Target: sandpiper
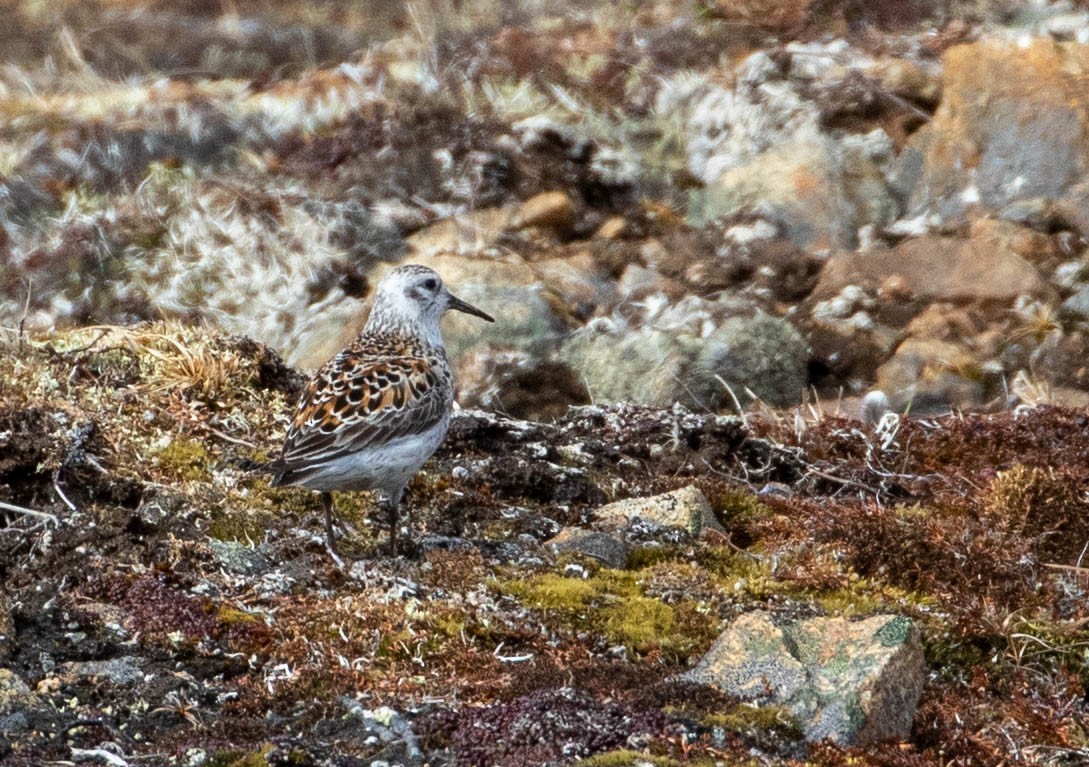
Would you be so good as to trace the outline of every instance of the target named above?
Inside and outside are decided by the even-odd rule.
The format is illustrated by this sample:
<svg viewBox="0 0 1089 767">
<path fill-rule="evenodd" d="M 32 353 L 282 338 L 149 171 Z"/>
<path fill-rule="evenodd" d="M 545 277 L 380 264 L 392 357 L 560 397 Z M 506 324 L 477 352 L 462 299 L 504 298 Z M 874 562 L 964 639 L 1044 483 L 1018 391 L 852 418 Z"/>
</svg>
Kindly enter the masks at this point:
<svg viewBox="0 0 1089 767">
<path fill-rule="evenodd" d="M 494 322 L 490 315 L 451 294 L 435 271 L 419 264 L 397 267 L 379 283 L 370 316 L 360 336 L 320 368 L 306 386 L 295 411 L 280 457 L 270 464 L 273 486 L 290 485 L 321 491 L 328 547 L 335 552 L 332 491 L 378 490 L 380 507 L 390 521 L 390 551 L 396 556 L 400 503 L 405 486 L 444 440 L 450 420 L 454 388 L 440 327 L 440 317 L 451 308 Z"/>
</svg>

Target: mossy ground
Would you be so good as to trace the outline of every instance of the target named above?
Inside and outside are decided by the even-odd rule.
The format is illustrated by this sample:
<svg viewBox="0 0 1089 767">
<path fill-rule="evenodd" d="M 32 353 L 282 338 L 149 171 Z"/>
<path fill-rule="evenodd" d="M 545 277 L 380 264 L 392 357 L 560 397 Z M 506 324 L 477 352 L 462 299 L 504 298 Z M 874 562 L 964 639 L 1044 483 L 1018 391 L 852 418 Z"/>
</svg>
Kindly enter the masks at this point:
<svg viewBox="0 0 1089 767">
<path fill-rule="evenodd" d="M 922 627 L 931 676 L 909 741 L 867 754 L 822 746 L 808 753 L 817 764 L 927 764 L 940 753 L 986 764 L 1007 746 L 989 730 L 996 717 L 1017 723 L 1023 742 L 1077 754 L 1089 741 L 1077 714 L 1089 682 L 1087 580 L 1079 557 L 1089 533 L 1084 507 L 1089 447 L 1084 414 L 1048 407 L 1012 416 L 951 417 L 938 428 L 905 420 L 911 447 L 878 459 L 899 468 L 894 479 L 879 470 L 860 430 L 851 444 L 834 418 L 814 424 L 800 438 L 768 422 L 755 425 L 765 438 L 798 443 L 822 479 L 796 473 L 792 492 L 757 496 L 756 488 L 722 477 L 728 467 L 768 465 L 766 446 L 724 452 L 712 422 L 693 421 L 686 448 L 677 448 L 674 419 L 631 407 L 579 412 L 567 422 L 516 437 L 457 423 L 446 445 L 411 487 L 417 533 L 442 534 L 415 558 L 391 560 L 383 554 L 384 525 L 370 520 L 375 504 L 366 494 L 337 494 L 339 514 L 357 530 L 345 538 L 346 567 L 337 567 L 324 550 L 317 495 L 292 488 L 271 488 L 255 465 L 277 451 L 294 395 L 293 384 L 261 385 L 267 349 L 203 330 L 163 324 L 123 330 L 99 329 L 10 341 L 0 359 L 0 488 L 4 502 L 57 514 L 58 527 L 32 516 L 7 515 L 0 570 L 17 629 L 6 663 L 59 708 L 43 734 L 78 717 L 125 717 L 128 732 L 158 746 L 149 764 L 172 764 L 196 746 L 224 764 L 274 763 L 329 754 L 374 755 L 374 746 L 335 729 L 346 699 L 408 711 L 423 705 L 431 717 L 464 710 L 535 711 L 537 692 L 572 686 L 584 692 L 579 716 L 610 717 L 612 699 L 654 723 L 644 753 L 653 764 L 708 763 L 724 754 L 743 764 L 755 749 L 776 760 L 798 758 L 798 733 L 782 718 L 679 689 L 668 678 L 696 661 L 731 617 L 757 607 L 785 616 L 907 614 Z M 609 494 L 649 494 L 692 482 L 703 488 L 725 532 L 636 549 L 622 570 L 569 554 L 555 559 L 534 544 L 550 534 L 545 518 L 571 525 Z M 39 663 L 43 651 L 59 663 L 135 654 L 155 681 L 148 690 L 57 679 Z M 613 439 L 644 461 L 596 460 L 592 472 L 518 445 L 560 439 L 593 448 Z M 54 739 L 22 735 L 4 745 L 13 764 L 65 756 Z M 435 729 L 436 758 L 453 759 L 462 719 Z M 277 720 L 330 734 L 326 739 L 285 738 Z M 198 364 L 204 348 L 226 354 L 227 365 Z M 603 765 L 637 759 L 616 749 L 596 757 Z M 833 476 L 873 491 L 850 495 Z M 663 471 L 646 473 L 652 451 Z"/>
</svg>

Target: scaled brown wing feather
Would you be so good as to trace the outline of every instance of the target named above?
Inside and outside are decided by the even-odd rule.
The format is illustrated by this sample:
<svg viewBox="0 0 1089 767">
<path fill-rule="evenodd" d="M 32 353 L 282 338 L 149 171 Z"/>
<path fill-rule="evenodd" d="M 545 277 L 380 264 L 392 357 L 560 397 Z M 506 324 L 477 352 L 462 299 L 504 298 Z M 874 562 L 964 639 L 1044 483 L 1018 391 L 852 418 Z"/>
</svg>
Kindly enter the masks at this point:
<svg viewBox="0 0 1089 767">
<path fill-rule="evenodd" d="M 361 450 L 394 437 L 421 433 L 442 419 L 449 405 L 446 400 L 449 391 L 430 359 L 418 357 L 382 357 L 370 358 L 344 351 L 327 364 L 308 385 L 292 423 L 278 464 L 285 469 L 298 469 Z"/>
</svg>

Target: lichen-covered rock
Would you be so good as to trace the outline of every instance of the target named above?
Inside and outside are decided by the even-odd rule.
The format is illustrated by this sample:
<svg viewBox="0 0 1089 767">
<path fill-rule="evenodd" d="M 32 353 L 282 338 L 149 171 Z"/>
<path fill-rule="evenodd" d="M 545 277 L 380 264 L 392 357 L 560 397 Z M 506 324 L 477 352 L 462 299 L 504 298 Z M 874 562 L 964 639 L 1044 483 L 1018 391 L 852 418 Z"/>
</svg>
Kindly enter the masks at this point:
<svg viewBox="0 0 1089 767">
<path fill-rule="evenodd" d="M 651 497 L 625 499 L 605 505 L 594 512 L 595 525 L 602 529 L 619 529 L 637 517 L 661 526 L 681 529 L 696 537 L 707 524 L 716 524 L 711 507 L 703 493 L 696 486 L 688 485 L 677 490 Z"/>
<path fill-rule="evenodd" d="M 575 553 L 590 557 L 611 568 L 620 569 L 626 566 L 629 551 L 629 547 L 623 537 L 606 532 L 576 527 L 568 527 L 560 531 L 557 535 L 544 543 L 556 553 Z"/>
<path fill-rule="evenodd" d="M 1089 159 L 1087 97 L 1080 73 L 1089 68 L 1089 46 L 1038 39 L 1022 45 L 1010 40 L 986 40 L 950 48 L 945 55 L 941 104 L 932 121 L 915 134 L 897 161 L 897 185 L 908 201 L 908 216 L 934 211 L 943 218 L 961 216 L 975 206 L 999 208 L 1015 201 L 1036 198 L 1059 199 L 1084 175 Z"/>
<path fill-rule="evenodd" d="M 746 390 L 770 405 L 784 407 L 797 404 L 805 387 L 809 350 L 800 333 L 788 321 L 759 312 L 755 316 L 730 318 L 704 339 L 699 355 L 684 383 L 696 401 L 715 410 L 733 402 L 727 387 L 731 388 L 737 400 L 744 404 L 752 399 Z"/>
<path fill-rule="evenodd" d="M 809 742 L 827 738 L 837 743 L 867 745 L 891 737 L 906 738 L 910 732 L 915 710 L 926 677 L 920 633 L 908 617 L 881 614 L 858 622 L 839 618 L 811 618 L 779 628 L 765 612 L 757 611 L 737 618 L 693 669 L 681 675 L 684 680 L 708 684 L 757 705 L 783 705 L 796 717 Z"/>
<path fill-rule="evenodd" d="M 661 407 L 679 403 L 696 409 L 713 410 L 734 406 L 734 396 L 741 404 L 751 400 L 746 388 L 771 405 L 784 406 L 797 402 L 805 385 L 808 350 L 804 340 L 788 321 L 757 311 L 749 316 L 730 316 L 731 312 L 745 311 L 747 307 L 691 297 L 653 315 L 648 325 L 634 329 L 606 322 L 588 327 L 568 339 L 561 348 L 560 356 L 582 375 L 593 401 L 610 402 L 628 401 Z"/>
<path fill-rule="evenodd" d="M 7 669 L 0 669 L 0 715 L 5 715 L 22 708 L 34 701 L 35 696 L 25 681 L 13 672 Z"/>
<path fill-rule="evenodd" d="M 141 660 L 134 656 L 125 656 L 108 660 L 97 660 L 63 663 L 58 668 L 58 676 L 63 680 L 70 683 L 79 680 L 89 679 L 124 686 L 135 685 L 144 679 L 144 674 L 141 668 Z"/>
</svg>

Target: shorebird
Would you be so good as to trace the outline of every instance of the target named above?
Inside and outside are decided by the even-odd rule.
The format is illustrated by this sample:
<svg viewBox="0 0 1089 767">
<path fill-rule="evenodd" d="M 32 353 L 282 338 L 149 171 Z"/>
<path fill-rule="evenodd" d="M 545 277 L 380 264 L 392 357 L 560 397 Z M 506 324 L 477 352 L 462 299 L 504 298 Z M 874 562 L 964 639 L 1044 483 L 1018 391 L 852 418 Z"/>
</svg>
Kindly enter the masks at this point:
<svg viewBox="0 0 1089 767">
<path fill-rule="evenodd" d="M 451 294 L 435 271 L 421 265 L 405 265 L 394 270 L 380 282 L 366 327 L 355 340 L 320 368 L 306 386 L 295 411 L 280 457 L 269 465 L 273 486 L 298 486 L 321 492 L 328 548 L 335 554 L 333 491 L 376 490 L 390 526 L 390 552 L 396 557 L 401 497 L 407 484 L 443 441 L 450 423 L 454 386 L 439 323 L 446 310 L 454 309 L 493 322 L 492 316 Z"/>
</svg>

